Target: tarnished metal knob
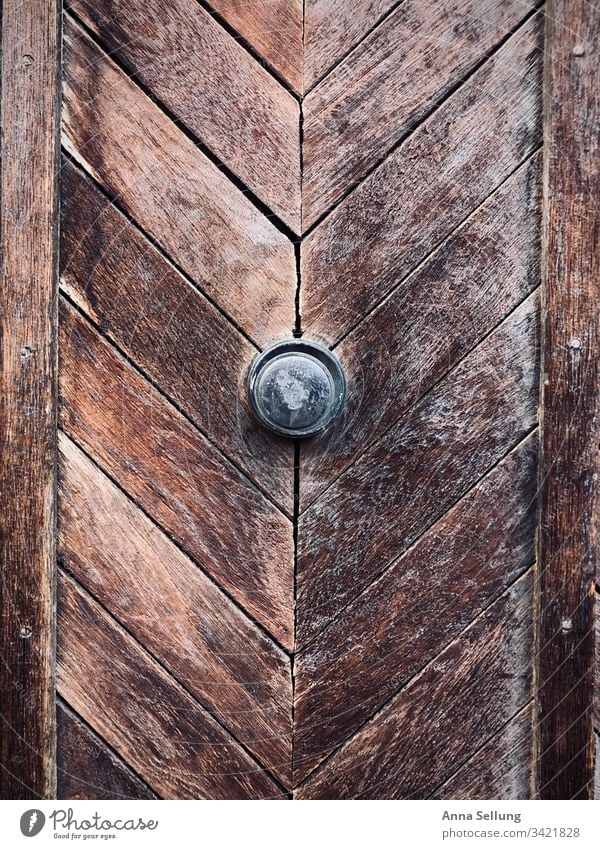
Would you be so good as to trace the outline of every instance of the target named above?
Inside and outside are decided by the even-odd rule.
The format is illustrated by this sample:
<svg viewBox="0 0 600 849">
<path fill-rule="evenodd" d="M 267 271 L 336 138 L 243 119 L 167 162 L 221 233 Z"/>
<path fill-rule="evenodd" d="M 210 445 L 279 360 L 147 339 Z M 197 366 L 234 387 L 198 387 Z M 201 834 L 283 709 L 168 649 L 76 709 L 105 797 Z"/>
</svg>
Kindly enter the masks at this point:
<svg viewBox="0 0 600 849">
<path fill-rule="evenodd" d="M 268 348 L 257 357 L 250 369 L 247 382 L 249 398 L 254 414 L 263 425 L 275 433 L 295 438 L 311 436 L 325 429 L 338 414 L 343 406 L 346 387 L 344 373 L 338 360 L 332 352 L 317 343 L 296 339 L 278 343 Z"/>
</svg>

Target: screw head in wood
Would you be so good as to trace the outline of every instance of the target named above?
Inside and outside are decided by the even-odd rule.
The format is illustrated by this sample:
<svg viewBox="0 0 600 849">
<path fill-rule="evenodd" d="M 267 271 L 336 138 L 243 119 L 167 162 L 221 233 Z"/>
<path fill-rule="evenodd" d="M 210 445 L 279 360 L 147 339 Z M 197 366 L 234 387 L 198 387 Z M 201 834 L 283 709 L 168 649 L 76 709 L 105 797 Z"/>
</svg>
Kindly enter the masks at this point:
<svg viewBox="0 0 600 849">
<path fill-rule="evenodd" d="M 268 429 L 280 435 L 296 438 L 308 437 L 323 431 L 341 411 L 345 399 L 346 387 L 344 372 L 338 359 L 332 352 L 317 343 L 298 339 L 275 343 L 260 354 L 253 363 L 248 374 L 247 386 L 250 403 L 255 416 Z"/>
</svg>

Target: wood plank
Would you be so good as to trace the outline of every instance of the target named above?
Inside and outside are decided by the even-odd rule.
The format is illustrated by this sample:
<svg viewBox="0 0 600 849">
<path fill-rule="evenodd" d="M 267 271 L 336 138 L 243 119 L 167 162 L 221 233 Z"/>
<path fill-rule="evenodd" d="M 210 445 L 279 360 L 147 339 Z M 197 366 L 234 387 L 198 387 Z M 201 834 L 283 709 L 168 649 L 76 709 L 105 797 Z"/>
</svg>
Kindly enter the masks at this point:
<svg viewBox="0 0 600 849">
<path fill-rule="evenodd" d="M 296 781 L 302 780 L 314 767 L 358 728 L 488 606 L 531 566 L 535 556 L 537 437 L 530 437 L 520 446 L 389 569 L 306 649 L 295 658 L 295 723 L 294 744 Z M 432 575 L 443 576 L 441 583 L 430 579 Z"/>
<path fill-rule="evenodd" d="M 600 605 L 598 595 L 596 595 L 595 602 L 595 637 L 597 649 L 595 653 L 595 685 L 594 708 L 594 724 L 596 731 L 600 733 Z M 600 762 L 600 756 L 596 758 Z"/>
<path fill-rule="evenodd" d="M 2 369 L 0 399 L 0 489 L 3 498 L 0 513 L 0 558 L 2 577 L 0 584 L 0 690 L 2 697 L 0 732 L 0 799 L 54 798 L 55 793 L 54 628 L 56 392 L 57 179 L 60 42 L 59 3 L 37 0 L 24 4 L 7 0 L 2 5 L 0 156 L 2 164 L 0 182 L 0 337 L 2 341 Z"/>
<path fill-rule="evenodd" d="M 64 702 L 59 701 L 57 705 L 57 748 L 58 778 L 57 799 L 66 800 L 107 799 L 156 799 L 155 795 L 107 746 L 99 737 L 76 716 Z"/>
<path fill-rule="evenodd" d="M 375 717 L 294 793 L 300 799 L 423 799 L 433 792 L 439 784 L 452 775 L 473 752 L 505 725 L 508 720 L 531 699 L 532 669 L 532 602 L 531 581 L 529 572 L 478 619 Z"/>
<path fill-rule="evenodd" d="M 304 646 L 393 561 L 536 425 L 539 370 L 537 366 L 538 298 L 535 292 L 495 331 L 349 469 L 299 518 L 297 573 L 297 645 Z"/>
<path fill-rule="evenodd" d="M 302 320 L 313 336 L 332 344 L 382 299 L 534 151 L 541 141 L 541 33 L 539 16 L 530 20 L 463 86 L 349 196 L 304 240 L 302 248 Z"/>
<path fill-rule="evenodd" d="M 538 2 L 482 0 L 420 0 L 401 4 L 354 52 L 305 98 L 303 106 L 303 227 L 307 227 L 342 198 L 349 188 L 362 180 L 369 171 L 476 67 L 479 62 L 531 12 Z M 477 125 L 473 121 L 471 131 L 476 131 Z"/>
<path fill-rule="evenodd" d="M 71 162 L 65 160 L 62 167 L 61 284 L 75 302 L 101 327 L 103 332 L 157 384 L 227 456 L 240 466 L 291 515 L 293 508 L 293 445 L 258 428 L 245 402 L 245 376 L 256 350 L 142 235 Z"/>
<path fill-rule="evenodd" d="M 348 383 L 347 401 L 342 416 L 324 434 L 301 446 L 300 506 L 303 511 L 328 484 L 349 466 L 371 441 L 381 435 L 535 288 L 540 283 L 540 155 L 535 155 L 474 213 L 439 249 L 341 343 L 336 351 L 344 365 Z"/>
<path fill-rule="evenodd" d="M 291 663 L 289 657 L 273 643 L 116 487 L 64 436 L 60 441 L 60 522 L 59 555 L 69 571 L 140 642 L 240 741 L 284 783 L 289 783 L 291 756 Z"/>
<path fill-rule="evenodd" d="M 600 322 L 598 303 L 600 295 L 600 213 L 595 202 L 600 190 L 600 106 L 597 93 L 597 47 L 600 37 L 600 15 L 583 0 L 552 0 L 547 7 L 546 28 L 544 231 L 545 260 L 542 407 L 541 525 L 539 558 L 540 608 L 538 690 L 538 794 L 545 799 L 589 798 L 593 795 L 594 771 L 593 704 L 594 647 L 594 580 L 598 567 L 600 440 L 599 358 Z"/>
<path fill-rule="evenodd" d="M 102 338 L 88 323 L 63 302 L 60 319 L 60 358 L 61 426 L 179 545 L 281 643 L 290 649 L 293 639 L 293 530 L 291 521 L 278 510 Z"/>
<path fill-rule="evenodd" d="M 59 574 L 59 604 L 58 679 L 59 693 L 87 723 L 91 725 L 143 779 L 149 782 L 163 798 L 190 799 L 234 799 L 271 798 L 280 795 L 279 788 L 247 753 L 159 666 L 104 611 L 67 576 Z"/>
<path fill-rule="evenodd" d="M 172 121 L 67 17 L 65 24 L 63 98 L 63 143 L 69 152 L 206 293 L 258 344 L 291 334 L 295 319 L 296 266 L 293 244 L 221 172 Z"/>
<path fill-rule="evenodd" d="M 366 35 L 394 5 L 398 5 L 398 0 L 305 0 L 304 31 L 304 83 L 305 91 L 313 87 L 316 82 Z"/>
<path fill-rule="evenodd" d="M 303 0 L 253 0 L 252 4 L 244 0 L 210 0 L 210 7 L 218 13 L 264 60 L 282 78 L 300 95 L 303 90 Z"/>
<path fill-rule="evenodd" d="M 484 746 L 470 759 L 440 788 L 433 794 L 432 798 L 452 800 L 495 799 L 516 800 L 531 799 L 532 708 L 529 704 L 495 736 L 489 743 Z"/>
<path fill-rule="evenodd" d="M 300 229 L 300 109 L 298 101 L 194 0 L 177 0 L 166 5 L 160 0 L 131 0 L 126 4 L 105 0 L 71 0 L 70 8 L 100 40 L 110 53 L 169 109 L 174 116 L 283 221 L 297 233 Z"/>
<path fill-rule="evenodd" d="M 595 772 L 595 782 L 594 799 L 600 799 L 600 757 L 596 757 Z M 595 749 L 597 755 L 600 750 L 600 736 L 597 732 L 595 735 Z"/>
</svg>

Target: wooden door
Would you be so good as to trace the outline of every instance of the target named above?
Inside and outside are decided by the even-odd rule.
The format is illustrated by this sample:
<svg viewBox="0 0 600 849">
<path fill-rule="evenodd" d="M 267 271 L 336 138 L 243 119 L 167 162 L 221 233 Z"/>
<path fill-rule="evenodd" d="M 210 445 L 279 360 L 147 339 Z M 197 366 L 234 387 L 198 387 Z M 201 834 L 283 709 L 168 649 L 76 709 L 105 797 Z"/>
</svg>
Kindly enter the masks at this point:
<svg viewBox="0 0 600 849">
<path fill-rule="evenodd" d="M 580 214 L 598 180 L 590 49 L 600 28 L 598 13 L 577 0 L 544 3 L 515 0 L 268 0 L 175 0 L 70 0 L 59 28 L 49 5 L 31 1 L 30 30 L 45 33 L 22 61 L 33 73 L 4 87 L 5 104 L 16 103 L 24 85 L 34 121 L 45 96 L 47 124 L 27 144 L 49 147 L 31 173 L 42 217 L 22 216 L 32 245 L 45 224 L 48 248 L 28 274 L 48 272 L 38 300 L 29 298 L 24 271 L 6 314 L 21 314 L 23 301 L 37 320 L 12 335 L 22 368 L 39 368 L 33 423 L 21 424 L 29 386 L 5 363 L 18 402 L 13 431 L 34 459 L 29 491 L 7 507 L 5 576 L 16 575 L 26 559 L 36 592 L 4 578 L 6 684 L 11 693 L 4 733 L 5 794 L 89 798 L 275 798 L 324 799 L 588 797 L 593 791 L 593 477 L 597 461 L 593 301 L 597 261 L 584 243 L 597 239 L 599 217 Z M 348 394 L 343 413 L 322 436 L 295 442 L 269 434 L 251 416 L 244 383 L 251 361 L 271 342 L 300 336 L 330 346 L 347 372 Z M 59 247 L 52 162 L 57 86 L 35 70 L 55 67 L 59 32 L 63 52 Z M 33 505 L 37 507 L 34 542 L 16 519 Z M 22 29 L 7 3 L 8 47 Z M 7 203 L 27 204 L 13 176 Z M 18 249 L 10 215 L 3 241 Z M 57 578 L 56 651 L 52 599 Z M 15 481 L 14 453 L 3 479 Z M 6 110 L 5 127 L 24 121 Z M 10 250 L 2 273 L 15 275 Z"/>
</svg>

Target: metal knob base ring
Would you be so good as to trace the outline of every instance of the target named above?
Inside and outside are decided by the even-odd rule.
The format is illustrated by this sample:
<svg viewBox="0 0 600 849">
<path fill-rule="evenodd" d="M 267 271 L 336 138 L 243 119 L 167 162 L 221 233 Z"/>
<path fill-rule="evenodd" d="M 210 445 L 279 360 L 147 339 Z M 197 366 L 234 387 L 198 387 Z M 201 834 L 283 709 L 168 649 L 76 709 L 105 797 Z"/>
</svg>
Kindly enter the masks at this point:
<svg viewBox="0 0 600 849">
<path fill-rule="evenodd" d="M 252 411 L 260 423 L 274 433 L 292 438 L 303 438 L 312 436 L 324 430 L 341 411 L 345 399 L 346 383 L 341 363 L 332 352 L 318 343 L 300 339 L 294 339 L 275 343 L 260 354 L 251 365 L 247 380 L 247 390 Z"/>
</svg>

